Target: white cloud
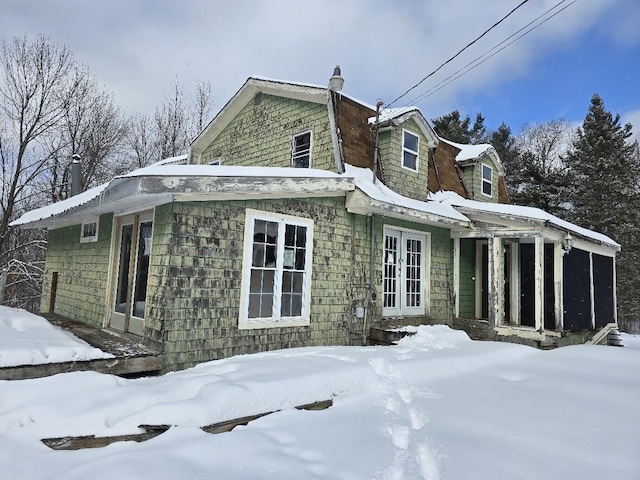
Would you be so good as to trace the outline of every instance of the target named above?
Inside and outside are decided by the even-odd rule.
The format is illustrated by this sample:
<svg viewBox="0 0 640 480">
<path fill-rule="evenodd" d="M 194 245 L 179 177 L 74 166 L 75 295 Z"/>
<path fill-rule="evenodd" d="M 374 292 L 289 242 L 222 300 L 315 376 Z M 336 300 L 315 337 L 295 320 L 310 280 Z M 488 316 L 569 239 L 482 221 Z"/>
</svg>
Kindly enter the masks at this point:
<svg viewBox="0 0 640 480">
<path fill-rule="evenodd" d="M 632 124 L 634 133 L 631 139 L 636 140 L 640 142 L 640 110 L 630 111 L 625 113 L 621 115 L 621 123 L 624 124 L 628 123 Z"/>
<path fill-rule="evenodd" d="M 219 109 L 251 74 L 319 84 L 326 84 L 335 64 L 341 64 L 346 81 L 345 91 L 372 104 L 380 97 L 388 102 L 406 90 L 511 9 L 514 2 L 506 0 L 488 2 L 460 1 L 391 2 L 367 0 L 299 2 L 291 0 L 214 2 L 195 0 L 187 2 L 117 0 L 97 3 L 80 0 L 3 0 L 0 30 L 5 38 L 15 35 L 44 33 L 68 45 L 80 61 L 88 65 L 108 88 L 114 91 L 118 102 L 132 109 L 151 111 L 160 103 L 174 78 L 178 77 L 187 89 L 200 78 L 211 82 Z M 473 92 L 527 75 L 530 68 L 548 52 L 571 42 L 591 27 L 617 0 L 599 0 L 578 3 L 429 99 L 428 108 L 435 112 L 455 108 L 462 92 Z M 405 98 L 411 100 L 555 4 L 556 0 L 528 3 L 489 35 L 472 47 L 458 60 Z"/>
</svg>

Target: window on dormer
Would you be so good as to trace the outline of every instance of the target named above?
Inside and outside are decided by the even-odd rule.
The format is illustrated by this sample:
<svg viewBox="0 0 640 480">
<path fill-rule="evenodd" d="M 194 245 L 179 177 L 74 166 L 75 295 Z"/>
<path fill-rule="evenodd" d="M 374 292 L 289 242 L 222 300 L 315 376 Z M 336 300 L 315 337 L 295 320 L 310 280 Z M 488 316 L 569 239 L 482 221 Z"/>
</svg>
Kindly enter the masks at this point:
<svg viewBox="0 0 640 480">
<path fill-rule="evenodd" d="M 493 169 L 489 166 L 485 164 L 482 164 L 482 194 L 488 196 L 492 196 L 492 175 Z"/>
<path fill-rule="evenodd" d="M 411 132 L 403 129 L 403 150 L 402 167 L 416 171 L 418 170 L 419 144 L 419 137 Z"/>
<path fill-rule="evenodd" d="M 312 139 L 312 131 L 307 131 L 293 136 L 292 143 L 292 149 L 291 166 L 298 168 L 309 168 L 310 166 Z"/>
</svg>

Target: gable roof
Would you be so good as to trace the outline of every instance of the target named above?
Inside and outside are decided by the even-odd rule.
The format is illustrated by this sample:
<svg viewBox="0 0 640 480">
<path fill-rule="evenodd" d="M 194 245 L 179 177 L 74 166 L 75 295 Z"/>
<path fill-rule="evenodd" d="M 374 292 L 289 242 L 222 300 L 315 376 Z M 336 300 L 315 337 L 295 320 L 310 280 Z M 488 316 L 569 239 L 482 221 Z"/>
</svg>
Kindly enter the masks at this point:
<svg viewBox="0 0 640 480">
<path fill-rule="evenodd" d="M 491 144 L 461 144 L 439 137 L 441 141 L 446 143 L 460 150 L 454 159 L 462 166 L 474 164 L 481 160 L 485 156 L 489 156 L 492 160 L 497 169 L 500 176 L 504 176 L 505 172 L 502 163 L 496 150 Z"/>
<path fill-rule="evenodd" d="M 257 77 L 249 77 L 243 85 L 192 142 L 189 155 L 189 163 L 196 163 L 204 150 L 224 129 L 253 98 L 259 93 L 312 102 L 326 104 L 328 88 L 314 85 L 274 80 Z"/>
<path fill-rule="evenodd" d="M 398 126 L 410 119 L 414 120 L 423 134 L 429 140 L 429 147 L 434 147 L 439 143 L 439 138 L 419 108 L 415 106 L 392 108 L 381 109 L 379 121 L 381 130 L 387 127 L 394 126 Z M 376 120 L 375 116 L 368 118 L 369 125 L 374 125 Z"/>
</svg>

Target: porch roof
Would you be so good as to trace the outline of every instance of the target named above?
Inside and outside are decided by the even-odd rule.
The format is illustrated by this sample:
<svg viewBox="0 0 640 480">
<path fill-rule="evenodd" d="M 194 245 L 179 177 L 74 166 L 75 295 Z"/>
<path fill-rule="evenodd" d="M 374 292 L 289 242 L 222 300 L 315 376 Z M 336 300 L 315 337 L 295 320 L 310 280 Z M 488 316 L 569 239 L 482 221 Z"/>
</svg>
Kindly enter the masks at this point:
<svg viewBox="0 0 640 480">
<path fill-rule="evenodd" d="M 418 201 L 400 195 L 379 182 L 373 183 L 371 170 L 347 165 L 345 174 L 337 174 L 325 170 L 290 168 L 195 165 L 179 165 L 161 162 L 115 178 L 107 183 L 60 202 L 25 213 L 10 225 L 26 228 L 58 228 L 77 224 L 104 213 L 124 214 L 147 209 L 174 201 L 232 200 L 263 198 L 291 198 L 343 196 L 350 192 L 359 192 L 347 200 L 347 208 L 351 213 L 367 214 L 374 213 L 434 225 L 456 227 L 469 227 L 469 219 L 449 205 L 431 201 Z"/>
<path fill-rule="evenodd" d="M 122 214 L 150 208 L 174 201 L 203 200 L 226 200 L 260 198 L 291 198 L 341 196 L 355 189 L 353 177 L 320 170 L 291 168 L 194 165 L 155 164 L 115 178 L 109 182 L 67 199 L 26 213 L 10 224 L 27 228 L 58 228 L 80 223 L 88 218 L 106 213 Z"/>
<path fill-rule="evenodd" d="M 365 214 L 377 214 L 436 226 L 465 228 L 470 226 L 471 222 L 468 217 L 458 211 L 451 205 L 435 201 L 421 201 L 402 196 L 389 188 L 379 181 L 373 183 L 373 172 L 369 169 L 357 167 L 346 164 L 345 169 L 345 174 L 354 177 L 357 190 L 349 194 L 347 200 L 347 210 L 352 213 Z"/>
<path fill-rule="evenodd" d="M 483 221 L 493 221 L 499 224 L 501 220 L 508 220 L 518 223 L 533 224 L 545 227 L 551 227 L 571 234 L 593 243 L 599 244 L 615 250 L 620 250 L 620 245 L 612 239 L 606 235 L 584 228 L 537 208 L 507 204 L 484 202 L 465 199 L 453 192 L 441 192 L 430 194 L 430 198 L 435 201 L 452 206 L 469 217 L 473 221 L 477 221 L 481 216 Z"/>
</svg>

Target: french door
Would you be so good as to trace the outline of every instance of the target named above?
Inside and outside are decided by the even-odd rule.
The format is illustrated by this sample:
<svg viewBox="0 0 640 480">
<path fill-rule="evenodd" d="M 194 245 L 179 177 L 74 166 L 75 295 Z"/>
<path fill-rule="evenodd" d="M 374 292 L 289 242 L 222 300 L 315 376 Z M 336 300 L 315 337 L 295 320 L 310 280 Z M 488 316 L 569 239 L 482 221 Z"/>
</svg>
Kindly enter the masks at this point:
<svg viewBox="0 0 640 480">
<path fill-rule="evenodd" d="M 113 301 L 109 327 L 121 331 L 139 335 L 143 335 L 146 303 L 146 298 L 153 223 L 153 212 L 129 215 L 117 218 L 115 222 L 117 250 L 115 256 L 115 275 L 112 295 Z"/>
<path fill-rule="evenodd" d="M 410 315 L 426 315 L 427 295 L 427 236 L 418 232 L 390 229 L 385 229 L 383 256 L 383 316 Z"/>
</svg>

